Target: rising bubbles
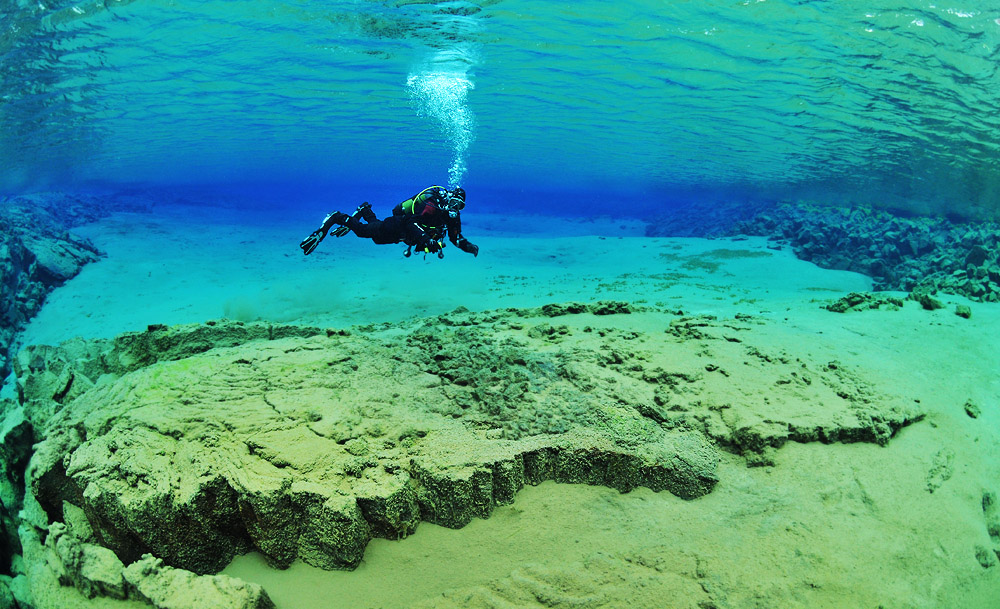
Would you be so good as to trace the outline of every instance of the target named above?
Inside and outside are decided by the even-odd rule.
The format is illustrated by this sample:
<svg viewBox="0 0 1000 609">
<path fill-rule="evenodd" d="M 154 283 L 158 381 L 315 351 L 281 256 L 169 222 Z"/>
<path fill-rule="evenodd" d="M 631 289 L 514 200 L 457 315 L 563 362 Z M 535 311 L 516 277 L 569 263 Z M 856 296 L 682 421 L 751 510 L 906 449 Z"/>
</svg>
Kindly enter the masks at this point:
<svg viewBox="0 0 1000 609">
<path fill-rule="evenodd" d="M 435 4 L 421 31 L 421 38 L 426 46 L 407 78 L 406 89 L 418 115 L 428 118 L 436 124 L 452 154 L 451 164 L 448 170 L 449 186 L 454 187 L 460 184 L 467 170 L 466 159 L 468 150 L 475 137 L 475 117 L 468 104 L 468 94 L 474 87 L 471 71 L 479 61 L 479 46 L 478 37 L 482 29 L 482 23 L 478 17 L 479 7 L 470 3 L 451 2 Z"/>
<path fill-rule="evenodd" d="M 448 145 L 452 151 L 452 162 L 448 170 L 449 186 L 454 187 L 459 185 L 467 169 L 466 162 L 467 151 L 475 136 L 475 118 L 467 104 L 468 91 L 475 86 L 466 73 L 435 70 L 425 70 L 409 74 L 407 82 L 407 90 L 419 116 L 429 117 L 438 125 Z"/>
</svg>

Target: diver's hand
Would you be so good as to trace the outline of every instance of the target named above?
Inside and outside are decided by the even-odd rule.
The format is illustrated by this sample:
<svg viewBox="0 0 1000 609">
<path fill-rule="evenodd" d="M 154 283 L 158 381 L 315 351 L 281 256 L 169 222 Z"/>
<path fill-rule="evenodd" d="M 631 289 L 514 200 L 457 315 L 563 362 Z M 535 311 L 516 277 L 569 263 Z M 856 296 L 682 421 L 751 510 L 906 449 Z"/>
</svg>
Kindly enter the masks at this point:
<svg viewBox="0 0 1000 609">
<path fill-rule="evenodd" d="M 478 256 L 479 248 L 478 246 L 468 241 L 467 239 L 461 238 L 457 243 L 458 247 L 464 252 L 473 254 L 475 258 Z"/>
<path fill-rule="evenodd" d="M 327 229 L 323 228 L 319 228 L 312 233 L 301 242 L 299 246 L 302 250 L 304 255 L 308 255 L 312 253 L 323 239 L 326 237 Z"/>
</svg>

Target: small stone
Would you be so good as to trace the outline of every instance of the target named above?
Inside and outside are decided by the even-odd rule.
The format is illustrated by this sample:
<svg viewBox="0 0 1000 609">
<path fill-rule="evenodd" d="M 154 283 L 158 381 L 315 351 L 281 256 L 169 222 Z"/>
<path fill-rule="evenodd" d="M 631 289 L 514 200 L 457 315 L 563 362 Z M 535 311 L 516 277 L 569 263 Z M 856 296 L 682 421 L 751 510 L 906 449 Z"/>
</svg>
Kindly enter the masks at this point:
<svg viewBox="0 0 1000 609">
<path fill-rule="evenodd" d="M 935 310 L 943 308 L 944 306 L 942 302 L 925 293 L 926 294 L 920 294 L 916 299 L 925 310 Z"/>
<path fill-rule="evenodd" d="M 995 554 L 984 546 L 976 545 L 975 552 L 977 560 L 983 568 L 989 568 L 995 565 L 997 561 Z"/>
<path fill-rule="evenodd" d="M 955 314 L 965 319 L 969 319 L 972 313 L 970 307 L 966 305 L 957 305 L 955 310 Z"/>
</svg>

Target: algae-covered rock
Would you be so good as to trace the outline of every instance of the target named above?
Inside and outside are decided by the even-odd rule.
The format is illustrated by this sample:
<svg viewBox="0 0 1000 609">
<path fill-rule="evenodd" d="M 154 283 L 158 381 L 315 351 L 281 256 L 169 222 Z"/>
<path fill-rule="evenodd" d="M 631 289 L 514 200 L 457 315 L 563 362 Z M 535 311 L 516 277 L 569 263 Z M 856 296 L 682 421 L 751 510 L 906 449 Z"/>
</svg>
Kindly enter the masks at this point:
<svg viewBox="0 0 1000 609">
<path fill-rule="evenodd" d="M 50 521 L 79 522 L 82 509 L 94 540 L 128 565 L 125 578 L 148 599 L 155 597 L 126 574 L 154 568 L 146 553 L 195 574 L 216 573 L 236 555 L 256 548 L 278 567 L 300 560 L 327 569 L 357 567 L 372 537 L 395 539 L 411 534 L 422 520 L 457 528 L 513 501 L 521 487 L 547 480 L 608 486 L 626 493 L 640 486 L 690 499 L 710 493 L 716 483 L 720 449 L 742 454 L 765 453 L 789 441 L 887 442 L 899 428 L 919 418 L 894 397 L 880 395 L 856 373 L 839 365 L 807 361 L 753 344 L 757 319 L 688 318 L 664 331 L 649 332 L 640 312 L 626 305 L 602 303 L 475 314 L 467 311 L 385 327 L 338 332 L 297 326 L 224 322 L 150 329 L 84 345 L 74 341 L 61 348 L 31 347 L 18 356 L 22 405 L 41 436 L 27 472 L 31 488 Z M 533 330 L 557 313 L 567 330 L 556 342 Z"/>
<path fill-rule="evenodd" d="M 18 606 L 14 595 L 10 589 L 10 585 L 5 577 L 0 576 L 0 607 L 13 609 Z"/>
<path fill-rule="evenodd" d="M 159 361 L 177 360 L 220 347 L 232 347 L 249 342 L 294 336 L 312 336 L 324 333 L 322 329 L 304 326 L 278 325 L 263 323 L 246 323 L 235 321 L 222 323 L 208 322 L 203 325 L 186 326 L 180 332 L 163 325 L 150 325 L 145 332 L 123 334 L 115 339 L 113 349 L 103 358 L 108 371 L 118 374 L 135 370 Z"/>
<path fill-rule="evenodd" d="M 45 544 L 53 550 L 61 563 L 61 580 L 68 585 L 73 585 L 89 598 L 93 598 L 98 595 L 121 599 L 127 598 L 125 581 L 122 574 L 124 566 L 120 559 L 108 548 L 82 541 L 62 524 L 57 522 L 50 525 Z"/>
<path fill-rule="evenodd" d="M 25 419 L 23 407 L 9 400 L 0 400 L 0 571 L 10 573 L 12 557 L 20 552 L 18 532 L 18 515 L 23 506 L 25 472 L 35 439 L 31 423 Z"/>
<path fill-rule="evenodd" d="M 129 601 L 128 606 L 141 604 L 159 609 L 200 609 L 204 607 L 215 607 L 237 609 L 271 609 L 273 605 L 261 586 L 222 575 L 201 575 L 167 566 L 154 557 L 147 555 L 127 566 L 109 549 L 82 539 L 69 527 L 57 521 L 44 532 L 27 523 L 21 524 L 20 533 L 24 554 L 25 573 L 14 578 L 11 583 L 16 603 L 10 607 L 36 607 L 40 609 L 87 606 L 85 599 L 101 598 L 100 603 L 107 603 L 111 600 Z"/>
<path fill-rule="evenodd" d="M 129 597 L 143 600 L 159 609 L 202 609 L 209 606 L 215 609 L 273 609 L 274 605 L 263 589 L 258 585 L 223 575 L 199 576 L 185 570 L 172 568 L 153 556 L 147 555 L 124 569 L 123 574 L 128 586 Z"/>
<path fill-rule="evenodd" d="M 852 292 L 836 301 L 824 306 L 827 310 L 840 313 L 873 309 L 880 309 L 884 307 L 888 310 L 897 310 L 903 307 L 903 301 L 898 298 L 887 296 L 883 296 L 865 292 Z"/>
</svg>

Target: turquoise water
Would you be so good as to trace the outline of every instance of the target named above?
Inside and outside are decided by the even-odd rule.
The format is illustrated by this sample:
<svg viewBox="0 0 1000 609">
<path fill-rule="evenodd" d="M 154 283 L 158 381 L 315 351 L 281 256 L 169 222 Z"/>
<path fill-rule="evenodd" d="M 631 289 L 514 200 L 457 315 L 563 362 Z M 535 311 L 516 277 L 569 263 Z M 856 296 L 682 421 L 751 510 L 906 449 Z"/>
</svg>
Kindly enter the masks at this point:
<svg viewBox="0 0 1000 609">
<path fill-rule="evenodd" d="M 1000 7 L 987 0 L 910 3 L 768 0 L 526 2 L 521 0 L 466 2 L 375 1 L 147 0 L 70 2 L 6 0 L 0 5 L 1 189 L 6 192 L 99 185 L 199 185 L 279 193 L 332 187 L 400 193 L 434 182 L 462 183 L 473 192 L 530 198 L 534 205 L 593 209 L 608 205 L 650 210 L 670 200 L 694 195 L 764 197 L 790 196 L 876 203 L 922 211 L 993 215 L 1000 207 L 1000 164 L 998 160 Z"/>
</svg>

